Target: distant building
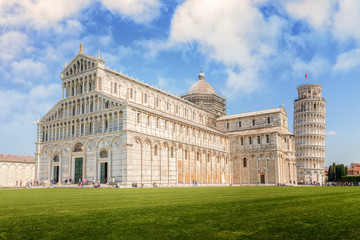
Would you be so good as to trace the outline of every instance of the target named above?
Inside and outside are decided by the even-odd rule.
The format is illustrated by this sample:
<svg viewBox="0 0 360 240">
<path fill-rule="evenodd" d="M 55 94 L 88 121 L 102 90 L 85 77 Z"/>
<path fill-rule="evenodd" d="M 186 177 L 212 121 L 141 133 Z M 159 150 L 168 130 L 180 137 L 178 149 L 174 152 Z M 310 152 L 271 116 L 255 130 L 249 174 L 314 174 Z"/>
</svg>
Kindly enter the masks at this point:
<svg viewBox="0 0 360 240">
<path fill-rule="evenodd" d="M 360 163 L 351 163 L 351 165 L 349 169 L 348 170 L 348 175 L 356 175 L 354 176 L 360 175 Z"/>
<path fill-rule="evenodd" d="M 12 187 L 16 186 L 16 181 L 20 186 L 21 181 L 24 187 L 26 181 L 34 180 L 35 168 L 35 156 L 26 156 L 14 155 L 0 154 L 0 187 Z"/>
</svg>

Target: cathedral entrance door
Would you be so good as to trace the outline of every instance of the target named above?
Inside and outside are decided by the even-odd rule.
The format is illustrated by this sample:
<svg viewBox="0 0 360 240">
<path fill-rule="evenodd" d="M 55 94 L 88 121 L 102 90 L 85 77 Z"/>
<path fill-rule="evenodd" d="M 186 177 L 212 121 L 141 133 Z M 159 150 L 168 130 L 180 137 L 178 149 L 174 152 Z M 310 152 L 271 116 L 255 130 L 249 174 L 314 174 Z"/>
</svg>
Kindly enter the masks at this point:
<svg viewBox="0 0 360 240">
<path fill-rule="evenodd" d="M 59 177 L 59 166 L 54 166 L 53 169 L 53 178 L 54 184 L 58 183 Z"/>
<path fill-rule="evenodd" d="M 106 162 L 102 163 L 100 163 L 100 179 L 101 183 L 105 183 L 107 182 L 108 168 L 108 163 Z"/>
<path fill-rule="evenodd" d="M 83 158 L 75 158 L 75 167 L 74 182 L 77 183 L 79 182 L 79 179 L 82 179 L 83 165 Z"/>
<path fill-rule="evenodd" d="M 263 173 L 261 176 L 261 184 L 265 184 L 265 175 Z"/>
</svg>

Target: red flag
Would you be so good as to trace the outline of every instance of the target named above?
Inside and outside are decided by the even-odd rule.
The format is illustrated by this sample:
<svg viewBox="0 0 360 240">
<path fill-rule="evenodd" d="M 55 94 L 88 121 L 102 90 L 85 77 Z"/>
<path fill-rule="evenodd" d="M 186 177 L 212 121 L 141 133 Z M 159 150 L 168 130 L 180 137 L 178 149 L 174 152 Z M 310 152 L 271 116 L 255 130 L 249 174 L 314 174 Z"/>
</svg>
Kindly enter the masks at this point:
<svg viewBox="0 0 360 240">
<path fill-rule="evenodd" d="M 307 78 L 307 73 L 305 73 L 305 77 L 307 80 L 308 76 Z"/>
</svg>

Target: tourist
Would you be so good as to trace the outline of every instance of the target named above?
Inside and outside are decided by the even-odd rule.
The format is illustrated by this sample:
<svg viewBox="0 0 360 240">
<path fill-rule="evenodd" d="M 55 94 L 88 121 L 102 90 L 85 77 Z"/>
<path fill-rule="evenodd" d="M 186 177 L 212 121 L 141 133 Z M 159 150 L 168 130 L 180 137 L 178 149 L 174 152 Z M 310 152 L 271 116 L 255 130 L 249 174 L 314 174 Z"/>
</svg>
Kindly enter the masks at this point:
<svg viewBox="0 0 360 240">
<path fill-rule="evenodd" d="M 65 184 L 67 184 L 68 180 L 66 178 L 65 180 Z"/>
<path fill-rule="evenodd" d="M 20 189 L 22 186 L 22 180 L 20 180 Z"/>
<path fill-rule="evenodd" d="M 16 188 L 18 185 L 18 181 L 16 181 Z"/>
<path fill-rule="evenodd" d="M 82 185 L 81 184 L 81 178 L 79 178 L 78 181 L 78 186 Z"/>
</svg>

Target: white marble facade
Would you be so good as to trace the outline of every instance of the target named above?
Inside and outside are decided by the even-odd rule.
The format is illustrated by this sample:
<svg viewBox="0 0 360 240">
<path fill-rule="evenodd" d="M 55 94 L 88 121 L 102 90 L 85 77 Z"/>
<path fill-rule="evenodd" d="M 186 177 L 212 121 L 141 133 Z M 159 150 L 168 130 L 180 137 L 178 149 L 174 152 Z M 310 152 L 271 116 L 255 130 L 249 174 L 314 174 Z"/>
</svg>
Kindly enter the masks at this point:
<svg viewBox="0 0 360 240">
<path fill-rule="evenodd" d="M 104 175 L 108 182 L 118 182 L 123 185 L 130 185 L 134 182 L 150 187 L 154 183 L 162 185 L 191 184 L 195 181 L 200 184 L 231 184 L 231 170 L 228 136 L 214 128 L 207 126 L 207 122 L 211 115 L 199 106 L 127 76 L 104 67 L 104 61 L 80 52 L 65 68 L 61 74 L 63 90 L 63 97 L 38 123 L 38 135 L 36 159 L 36 177 L 41 180 L 54 180 L 62 183 L 66 180 L 76 181 L 78 177 L 103 181 Z M 104 174 L 104 165 L 107 170 Z"/>
<path fill-rule="evenodd" d="M 213 91 L 201 90 L 198 100 L 196 93 L 191 92 L 191 102 L 186 99 L 187 95 L 180 98 L 136 79 L 105 67 L 105 63 L 99 56 L 95 58 L 80 51 L 61 73 L 63 97 L 38 123 L 38 135 L 36 155 L 36 176 L 40 181 L 47 180 L 63 183 L 72 179 L 75 183 L 78 177 L 110 183 L 115 182 L 128 187 L 134 182 L 146 187 L 155 184 L 162 186 L 186 186 L 195 182 L 205 185 L 254 184 L 293 184 L 297 183 L 294 142 L 294 135 L 289 132 L 287 124 L 287 115 L 284 108 L 229 116 L 225 115 L 225 101 Z M 196 103 L 207 94 L 213 94 L 206 99 L 215 100 L 221 99 L 216 110 Z M 202 72 L 199 76 L 199 81 L 205 81 L 205 76 Z M 250 136 L 254 144 L 248 144 Z M 243 126 L 238 126 L 240 120 Z M 248 162 L 244 165 L 245 158 Z"/>
<path fill-rule="evenodd" d="M 324 98 L 322 98 L 322 86 L 318 84 L 306 84 L 299 86 L 297 89 L 299 98 L 294 101 L 294 117 L 293 130 L 295 135 L 296 155 L 298 178 L 299 182 L 304 184 L 325 183 L 325 148 L 326 126 L 326 102 Z"/>
<path fill-rule="evenodd" d="M 35 158 L 30 156 L 9 155 L 5 154 L 0 154 L 0 187 L 25 187 L 26 182 L 35 180 L 34 171 L 35 173 Z"/>
</svg>

